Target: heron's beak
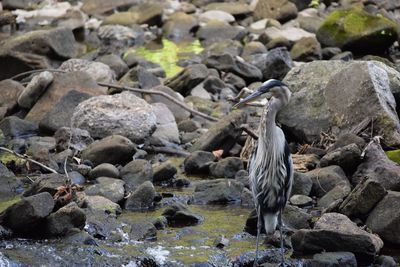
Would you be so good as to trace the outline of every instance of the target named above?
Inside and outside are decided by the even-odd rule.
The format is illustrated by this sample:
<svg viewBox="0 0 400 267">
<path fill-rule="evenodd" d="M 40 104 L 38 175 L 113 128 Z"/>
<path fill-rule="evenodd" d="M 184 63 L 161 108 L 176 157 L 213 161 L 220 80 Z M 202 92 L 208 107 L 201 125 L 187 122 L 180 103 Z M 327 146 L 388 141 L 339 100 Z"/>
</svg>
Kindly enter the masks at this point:
<svg viewBox="0 0 400 267">
<path fill-rule="evenodd" d="M 261 87 L 259 88 L 251 94 L 246 97 L 242 99 L 232 107 L 232 109 L 236 109 L 241 107 L 247 103 L 253 102 L 254 101 L 259 98 L 259 97 L 265 93 L 267 93 L 269 88 L 268 87 L 267 91 L 265 87 Z"/>
</svg>

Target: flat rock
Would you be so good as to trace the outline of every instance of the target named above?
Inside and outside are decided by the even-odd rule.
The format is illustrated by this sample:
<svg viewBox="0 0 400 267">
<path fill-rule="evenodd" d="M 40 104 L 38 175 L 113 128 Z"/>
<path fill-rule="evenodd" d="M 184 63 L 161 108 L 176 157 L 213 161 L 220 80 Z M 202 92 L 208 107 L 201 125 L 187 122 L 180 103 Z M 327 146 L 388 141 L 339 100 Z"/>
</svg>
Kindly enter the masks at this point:
<svg viewBox="0 0 400 267">
<path fill-rule="evenodd" d="M 312 205 L 312 198 L 309 197 L 305 195 L 292 195 L 289 200 L 292 205 L 300 207 L 303 207 Z"/>
<path fill-rule="evenodd" d="M 98 177 L 96 180 L 97 183 L 93 185 L 89 186 L 85 189 L 85 193 L 88 195 L 93 195 L 91 196 L 97 195 L 105 197 L 110 200 L 116 203 L 120 202 L 124 197 L 124 186 L 125 182 L 122 180 L 113 178 L 105 177 Z"/>
<path fill-rule="evenodd" d="M 84 12 L 91 15 L 96 14 L 100 14 L 108 12 L 121 7 L 130 6 L 138 2 L 135 0 L 118 0 L 110 2 L 111 1 L 103 0 L 84 0 L 81 8 L 83 12 Z"/>
<path fill-rule="evenodd" d="M 165 209 L 162 214 L 167 220 L 169 226 L 174 227 L 178 227 L 195 225 L 202 221 L 202 217 L 199 215 L 191 211 L 188 206 L 185 205 L 180 203 L 175 203 Z"/>
<path fill-rule="evenodd" d="M 83 59 L 69 59 L 61 64 L 61 66 L 57 69 L 68 72 L 83 71 L 89 74 L 90 77 L 97 82 L 112 83 L 115 79 L 115 73 L 111 70 L 109 66 L 105 64 L 100 62 L 96 62 Z"/>
<path fill-rule="evenodd" d="M 133 191 L 144 182 L 148 181 L 153 182 L 153 170 L 151 164 L 147 160 L 141 159 L 137 159 L 130 162 L 124 166 L 120 173 L 121 177 L 125 182 L 125 187 L 127 192 Z"/>
<path fill-rule="evenodd" d="M 201 22 L 207 22 L 211 20 L 216 20 L 225 22 L 230 23 L 235 21 L 235 19 L 230 13 L 220 10 L 209 10 L 199 15 L 199 18 Z"/>
<path fill-rule="evenodd" d="M 248 15 L 252 13 L 251 7 L 248 5 L 244 3 L 236 2 L 228 3 L 218 2 L 214 2 L 216 3 L 211 3 L 204 6 L 204 10 L 208 11 L 213 10 L 217 10 L 226 12 L 234 16 L 241 17 Z"/>
<path fill-rule="evenodd" d="M 187 14 L 183 12 L 176 12 L 172 14 L 162 27 L 164 36 L 171 40 L 177 41 L 184 40 L 191 36 L 192 31 L 198 26 L 198 22 L 196 18 L 192 15 Z"/>
<path fill-rule="evenodd" d="M 156 192 L 152 182 L 148 181 L 146 181 L 137 187 L 130 195 L 126 200 L 124 208 L 128 210 L 136 211 L 139 210 L 145 210 L 150 208 L 153 207 L 156 194 Z"/>
<path fill-rule="evenodd" d="M 235 40 L 240 41 L 246 36 L 247 30 L 242 26 L 233 26 L 228 23 L 224 21 L 218 20 L 212 20 L 201 26 L 197 32 L 196 35 L 199 39 L 203 45 L 207 46 L 206 45 L 225 40 Z"/>
<path fill-rule="evenodd" d="M 163 11 L 162 6 L 156 3 L 145 3 L 141 5 L 134 6 L 127 11 L 115 13 L 105 18 L 102 25 L 115 25 L 115 24 L 127 26 L 138 24 L 158 25 L 159 27 L 161 24 L 161 18 Z"/>
<path fill-rule="evenodd" d="M 210 181 L 203 181 L 196 183 L 194 193 L 194 203 L 201 204 L 225 204 L 239 202 L 241 201 L 241 196 L 243 188 L 243 184 L 235 180 L 231 179 L 218 179 Z"/>
</svg>

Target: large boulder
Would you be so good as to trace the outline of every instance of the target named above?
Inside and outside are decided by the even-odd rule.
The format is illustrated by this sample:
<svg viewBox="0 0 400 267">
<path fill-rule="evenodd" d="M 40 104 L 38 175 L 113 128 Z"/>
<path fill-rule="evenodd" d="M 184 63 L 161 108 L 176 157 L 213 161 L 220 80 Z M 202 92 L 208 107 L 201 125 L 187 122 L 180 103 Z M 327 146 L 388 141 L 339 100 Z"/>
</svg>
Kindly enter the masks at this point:
<svg viewBox="0 0 400 267">
<path fill-rule="evenodd" d="M 76 127 L 90 131 L 91 137 L 98 138 L 102 138 L 114 134 L 118 134 L 126 137 L 135 142 L 140 142 L 153 133 L 156 127 L 156 117 L 151 106 L 141 99 L 129 92 L 124 92 L 120 94 L 94 97 L 93 97 L 79 104 L 76 108 L 72 118 L 72 122 Z"/>
</svg>

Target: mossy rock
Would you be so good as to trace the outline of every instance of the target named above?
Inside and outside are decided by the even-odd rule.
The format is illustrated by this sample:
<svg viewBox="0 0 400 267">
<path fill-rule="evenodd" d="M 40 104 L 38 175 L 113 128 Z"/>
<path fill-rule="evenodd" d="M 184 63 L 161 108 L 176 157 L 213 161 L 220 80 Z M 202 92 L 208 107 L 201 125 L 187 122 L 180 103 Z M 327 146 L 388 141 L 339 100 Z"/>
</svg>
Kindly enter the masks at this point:
<svg viewBox="0 0 400 267">
<path fill-rule="evenodd" d="M 393 161 L 397 163 L 398 164 L 400 164 L 400 149 L 396 150 L 388 151 L 385 152 L 388 158 Z"/>
<path fill-rule="evenodd" d="M 340 47 L 344 50 L 349 50 L 357 54 L 378 53 L 384 51 L 397 40 L 400 32 L 399 26 L 393 21 L 381 15 L 372 15 L 361 9 L 357 8 L 353 8 L 351 9 L 334 11 L 328 15 L 317 32 L 317 37 L 320 43 L 326 46 Z"/>
</svg>

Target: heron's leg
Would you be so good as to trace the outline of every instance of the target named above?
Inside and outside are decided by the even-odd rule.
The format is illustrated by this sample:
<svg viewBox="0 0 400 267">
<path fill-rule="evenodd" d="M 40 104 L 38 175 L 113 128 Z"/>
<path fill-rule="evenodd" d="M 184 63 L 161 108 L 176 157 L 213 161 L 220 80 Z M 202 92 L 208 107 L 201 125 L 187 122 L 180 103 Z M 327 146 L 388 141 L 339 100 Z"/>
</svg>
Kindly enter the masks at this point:
<svg viewBox="0 0 400 267">
<path fill-rule="evenodd" d="M 259 246 L 259 242 L 261 231 L 261 219 L 260 212 L 257 211 L 257 230 L 256 247 L 256 253 L 254 262 L 253 267 L 254 267 L 258 266 Z"/>
<path fill-rule="evenodd" d="M 280 210 L 278 216 L 278 221 L 280 236 L 280 245 L 281 259 L 281 263 L 278 265 L 283 267 L 285 266 L 284 249 L 284 244 L 283 231 L 282 214 L 282 210 Z"/>
</svg>

